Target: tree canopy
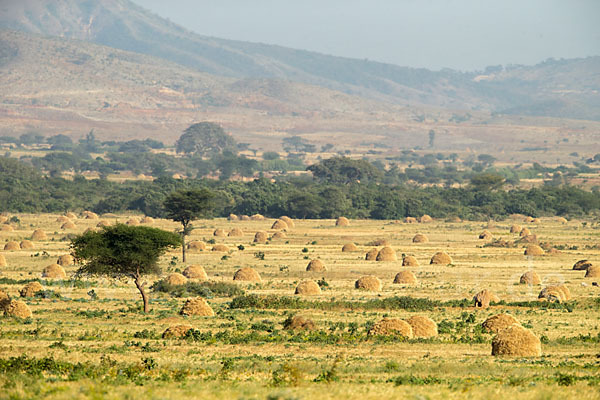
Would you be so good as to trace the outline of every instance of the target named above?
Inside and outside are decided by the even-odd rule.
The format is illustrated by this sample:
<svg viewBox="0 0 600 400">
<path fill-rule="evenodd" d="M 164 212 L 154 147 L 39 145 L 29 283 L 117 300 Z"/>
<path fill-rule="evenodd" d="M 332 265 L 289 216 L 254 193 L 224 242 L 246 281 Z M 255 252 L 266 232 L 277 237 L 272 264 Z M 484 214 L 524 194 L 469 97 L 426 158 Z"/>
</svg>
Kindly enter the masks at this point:
<svg viewBox="0 0 600 400">
<path fill-rule="evenodd" d="M 330 183 L 347 184 L 358 182 L 364 183 L 371 182 L 376 182 L 382 179 L 383 173 L 366 160 L 356 160 L 345 157 L 334 157 L 320 162 L 320 163 L 309 166 L 307 170 L 312 172 L 316 179 Z"/>
<path fill-rule="evenodd" d="M 220 125 L 210 122 L 199 122 L 188 127 L 176 142 L 176 149 L 177 153 L 182 153 L 191 154 L 202 157 L 209 157 L 227 150 L 232 152 L 236 152 L 236 142 L 231 135 L 227 134 Z"/>
</svg>

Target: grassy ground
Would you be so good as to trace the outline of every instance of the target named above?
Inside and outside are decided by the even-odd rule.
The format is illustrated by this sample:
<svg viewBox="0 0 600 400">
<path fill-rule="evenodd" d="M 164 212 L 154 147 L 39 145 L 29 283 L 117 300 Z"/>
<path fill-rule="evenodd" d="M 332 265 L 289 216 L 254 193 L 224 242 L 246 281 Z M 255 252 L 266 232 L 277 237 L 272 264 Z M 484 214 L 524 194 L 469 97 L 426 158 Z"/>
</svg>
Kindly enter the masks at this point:
<svg viewBox="0 0 600 400">
<path fill-rule="evenodd" d="M 132 282 L 100 278 L 41 282 L 51 298 L 24 298 L 34 314 L 31 319 L 0 318 L 0 398 L 206 398 L 210 399 L 409 398 L 600 398 L 600 289 L 583 272 L 570 269 L 575 261 L 585 258 L 598 262 L 599 225 L 590 221 L 571 221 L 565 225 L 548 218 L 537 224 L 526 224 L 539 239 L 561 249 L 560 253 L 531 258 L 523 256 L 523 248 L 493 248 L 476 238 L 485 224 L 473 222 L 457 223 L 405 224 L 392 221 L 352 221 L 349 227 L 335 227 L 334 220 L 298 221 L 285 238 L 255 245 L 252 241 L 255 231 L 269 229 L 273 221 L 229 221 L 218 219 L 198 222 L 190 240 L 228 244 L 229 253 L 206 251 L 189 253 L 189 263 L 204 265 L 210 280 L 225 283 L 223 293 L 214 292 L 206 299 L 217 314 L 213 317 L 182 317 L 178 313 L 186 298 L 152 291 L 151 311 L 147 316 L 139 312 L 140 298 Z M 0 242 L 29 238 L 36 227 L 47 232 L 48 240 L 36 242 L 34 250 L 2 251 L 9 265 L 0 269 L 0 288 L 15 298 L 26 281 L 39 278 L 42 269 L 68 251 L 69 236 L 97 226 L 98 220 L 77 219 L 74 231 L 62 231 L 55 215 L 19 215 L 14 232 L 0 232 Z M 491 335 L 480 331 L 481 321 L 500 312 L 508 312 L 542 339 L 542 358 L 498 358 L 491 356 Z M 436 338 L 370 337 L 365 332 L 384 315 L 405 319 L 413 315 L 426 315 L 438 323 L 440 333 Z M 404 268 L 400 262 L 364 261 L 364 256 L 375 239 L 386 238 L 399 255 L 415 255 L 422 266 L 408 268 L 416 274 L 419 283 L 409 286 L 391 284 L 395 274 Z M 544 285 L 561 282 L 569 287 L 574 301 L 558 305 L 537 302 L 537 295 Z M 485 287 L 495 292 L 504 303 L 481 311 L 464 301 Z M 231 293 L 233 273 L 242 266 L 253 266 L 263 278 L 261 283 L 234 283 L 243 293 Z M 296 313 L 314 320 L 317 330 L 310 332 L 284 331 L 282 322 Z M 296 284 L 305 277 L 322 281 L 322 294 L 308 297 L 293 296 Z M 367 273 L 378 276 L 384 284 L 381 293 L 354 290 L 354 280 Z M 163 330 L 179 323 L 191 324 L 195 331 L 186 339 L 162 339 Z M 183 271 L 180 252 L 171 252 L 160 261 L 165 273 Z M 517 284 L 521 273 L 534 269 L 542 278 L 542 286 L 530 287 Z M 429 258 L 437 250 L 445 250 L 454 260 L 450 266 L 429 266 Z M 503 221 L 491 230 L 495 238 L 514 240 L 519 236 L 508 233 L 512 221 Z M 213 229 L 241 227 L 244 237 L 213 238 Z M 320 258 L 329 271 L 313 274 L 304 271 L 309 260 Z M 418 232 L 428 235 L 429 243 L 413 245 L 411 238 Z M 179 227 L 173 221 L 156 221 L 153 225 L 170 231 Z M 360 251 L 342 254 L 341 247 L 353 241 Z M 258 307 L 252 295 L 271 295 Z M 110 222 L 129 220 L 129 216 L 101 218 Z M 66 273 L 73 274 L 77 267 L 69 266 Z M 150 285 L 161 277 L 148 277 Z"/>
</svg>

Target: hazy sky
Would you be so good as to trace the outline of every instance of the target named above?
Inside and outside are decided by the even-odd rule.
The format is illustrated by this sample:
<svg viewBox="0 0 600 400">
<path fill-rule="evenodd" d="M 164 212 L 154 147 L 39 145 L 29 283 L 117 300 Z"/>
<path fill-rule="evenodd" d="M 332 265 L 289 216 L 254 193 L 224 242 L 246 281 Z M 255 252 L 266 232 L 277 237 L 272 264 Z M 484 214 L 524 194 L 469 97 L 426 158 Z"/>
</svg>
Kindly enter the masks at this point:
<svg viewBox="0 0 600 400">
<path fill-rule="evenodd" d="M 374 60 L 406 66 L 440 69 L 445 67 L 463 70 L 483 69 L 487 65 L 508 64 L 534 64 L 549 58 L 568 58 L 600 55 L 600 0 L 317 0 L 132 0 L 136 3 L 197 33 L 216 37 L 274 44 L 335 55 Z"/>
</svg>

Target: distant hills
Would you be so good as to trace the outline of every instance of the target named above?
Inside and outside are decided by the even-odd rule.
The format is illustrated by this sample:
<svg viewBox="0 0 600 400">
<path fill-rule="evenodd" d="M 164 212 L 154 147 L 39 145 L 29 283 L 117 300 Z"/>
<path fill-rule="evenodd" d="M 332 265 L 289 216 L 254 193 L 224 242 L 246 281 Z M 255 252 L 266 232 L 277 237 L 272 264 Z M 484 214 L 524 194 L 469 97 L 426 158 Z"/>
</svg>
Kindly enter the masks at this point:
<svg viewBox="0 0 600 400">
<path fill-rule="evenodd" d="M 194 73 L 205 73 L 205 80 L 221 86 L 215 93 L 221 93 L 224 98 L 232 98 L 230 90 L 244 86 L 244 90 L 254 90 L 258 85 L 261 91 L 271 91 L 271 98 L 279 98 L 281 85 L 288 87 L 293 82 L 322 87 L 373 100 L 405 106 L 425 105 L 453 110 L 487 111 L 504 114 L 574 118 L 600 121 L 600 57 L 569 60 L 550 60 L 534 66 L 489 67 L 486 71 L 465 73 L 451 70 L 432 71 L 339 57 L 269 45 L 219 39 L 196 34 L 153 14 L 127 0 L 20 0 L 0 3 L 0 28 L 80 40 L 155 57 L 177 64 Z M 5 34 L 0 45 L 0 67 L 16 56 Z M 74 62 L 87 62 L 74 55 Z M 224 82 L 237 84 L 228 88 Z M 217 104 L 222 100 L 211 95 Z M 186 83 L 182 81 L 182 91 L 186 90 Z M 210 101 L 207 97 L 196 101 Z"/>
</svg>

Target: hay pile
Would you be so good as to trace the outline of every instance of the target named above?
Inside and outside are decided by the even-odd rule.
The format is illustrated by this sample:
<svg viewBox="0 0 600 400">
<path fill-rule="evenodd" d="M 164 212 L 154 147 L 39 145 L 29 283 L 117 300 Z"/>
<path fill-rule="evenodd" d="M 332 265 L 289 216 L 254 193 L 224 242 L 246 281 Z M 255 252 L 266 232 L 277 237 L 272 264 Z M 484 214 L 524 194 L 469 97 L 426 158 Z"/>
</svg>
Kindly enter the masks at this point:
<svg viewBox="0 0 600 400">
<path fill-rule="evenodd" d="M 538 299 L 544 299 L 548 301 L 555 302 L 560 302 L 567 301 L 571 299 L 570 290 L 564 285 L 552 285 L 544 288 L 538 295 Z"/>
<path fill-rule="evenodd" d="M 314 259 L 309 262 L 306 268 L 306 271 L 311 272 L 323 272 L 327 271 L 327 269 L 320 259 Z"/>
<path fill-rule="evenodd" d="M 168 328 L 163 332 L 162 337 L 164 339 L 168 339 L 181 338 L 185 336 L 189 330 L 193 329 L 194 328 L 190 325 L 182 324 L 178 325 L 175 325 Z"/>
<path fill-rule="evenodd" d="M 213 236 L 218 237 L 223 237 L 227 236 L 226 232 L 222 229 L 218 228 L 214 230 L 213 235 Z"/>
<path fill-rule="evenodd" d="M 412 242 L 415 243 L 428 243 L 429 241 L 428 237 L 427 236 L 423 234 L 418 233 L 413 237 Z"/>
<path fill-rule="evenodd" d="M 191 279 L 203 280 L 207 280 L 208 278 L 207 274 L 203 266 L 199 265 L 189 265 L 183 272 L 183 274 L 186 278 Z"/>
<path fill-rule="evenodd" d="M 256 232 L 253 242 L 262 244 L 266 243 L 268 239 L 268 235 L 267 233 L 263 231 L 258 231 L 260 232 Z"/>
<path fill-rule="evenodd" d="M 19 292 L 20 296 L 23 297 L 34 297 L 35 294 L 43 290 L 43 287 L 39 282 L 35 281 L 34 282 L 30 282 L 25 285 Z"/>
<path fill-rule="evenodd" d="M 210 306 L 203 297 L 195 297 L 197 298 L 187 299 L 179 313 L 185 316 L 214 316 L 214 312 Z"/>
<path fill-rule="evenodd" d="M 452 260 L 450 256 L 447 253 L 443 252 L 436 252 L 432 257 L 430 261 L 430 264 L 434 264 L 445 265 L 452 264 Z"/>
<path fill-rule="evenodd" d="M 65 222 L 61 227 L 62 230 L 76 229 L 76 225 L 73 223 L 69 221 L 70 222 Z"/>
<path fill-rule="evenodd" d="M 402 266 L 411 266 L 418 267 L 419 265 L 418 261 L 415 256 L 408 255 L 404 257 L 402 261 Z"/>
<path fill-rule="evenodd" d="M 52 279 L 65 279 L 66 277 L 66 273 L 62 266 L 61 266 L 57 264 L 51 264 L 44 268 L 42 272 L 42 277 Z"/>
<path fill-rule="evenodd" d="M 590 261 L 583 259 L 585 260 L 580 260 L 578 261 L 574 264 L 572 269 L 575 270 L 586 270 L 593 265 Z"/>
<path fill-rule="evenodd" d="M 280 219 L 278 219 L 272 224 L 271 229 L 277 230 L 281 230 L 288 229 L 288 226 L 286 222 Z"/>
<path fill-rule="evenodd" d="M 277 232 L 276 232 L 272 235 L 271 239 L 283 239 L 287 237 L 285 233 L 280 231 Z"/>
<path fill-rule="evenodd" d="M 525 273 L 520 277 L 520 284 L 525 284 L 531 286 L 535 285 L 539 285 L 541 284 L 541 280 L 538 274 L 534 271 L 529 271 Z"/>
<path fill-rule="evenodd" d="M 447 221 L 451 223 L 461 223 L 462 221 L 462 219 L 460 217 L 456 216 L 452 216 L 448 218 Z"/>
<path fill-rule="evenodd" d="M 317 283 L 311 280 L 302 280 L 297 286 L 295 290 L 295 294 L 298 295 L 317 295 L 321 293 L 321 289 Z"/>
<path fill-rule="evenodd" d="M 600 266 L 590 266 L 586 271 L 585 277 L 588 278 L 599 278 L 600 276 Z"/>
<path fill-rule="evenodd" d="M 8 317 L 27 318 L 31 317 L 32 313 L 30 309 L 27 304 L 22 301 L 18 300 L 10 300 L 6 306 L 5 304 L 4 311 L 4 315 Z"/>
<path fill-rule="evenodd" d="M 47 236 L 45 232 L 41 229 L 37 229 L 33 231 L 32 235 L 32 239 L 37 241 L 46 240 L 47 238 Z"/>
<path fill-rule="evenodd" d="M 65 215 L 65 217 L 70 218 L 68 219 L 73 220 L 77 219 L 77 215 L 75 213 L 71 212 L 66 212 Z"/>
<path fill-rule="evenodd" d="M 211 251 L 216 252 L 228 252 L 229 250 L 229 249 L 226 245 L 222 244 L 217 244 L 212 247 Z"/>
<path fill-rule="evenodd" d="M 526 216 L 528 217 L 525 217 L 524 222 L 527 223 L 532 223 L 534 222 L 534 218 L 530 216 Z"/>
<path fill-rule="evenodd" d="M 126 225 L 133 226 L 138 226 L 139 224 L 139 220 L 134 218 L 131 218 L 126 221 Z"/>
<path fill-rule="evenodd" d="M 231 237 L 239 237 L 244 235 L 244 232 L 239 228 L 235 228 L 230 231 L 229 230 L 228 236 Z"/>
<path fill-rule="evenodd" d="M 235 272 L 234 277 L 233 275 L 233 280 L 238 281 L 261 281 L 261 278 L 259 274 L 253 269 L 249 267 L 243 267 Z"/>
<path fill-rule="evenodd" d="M 540 218 L 536 218 L 538 217 L 534 218 L 533 219 L 532 223 L 538 224 L 542 222 L 541 221 Z"/>
<path fill-rule="evenodd" d="M 525 227 L 519 232 L 520 237 L 525 237 L 531 235 L 531 231 L 526 227 Z"/>
<path fill-rule="evenodd" d="M 367 243 L 368 246 L 390 246 L 390 242 L 386 239 L 382 238 L 380 238 Z"/>
<path fill-rule="evenodd" d="M 168 275 L 162 280 L 170 285 L 183 285 L 187 283 L 188 279 L 183 275 L 179 273 L 172 273 Z"/>
<path fill-rule="evenodd" d="M 60 256 L 59 255 L 57 262 L 58 265 L 65 266 L 73 265 L 74 263 L 74 257 L 69 254 L 65 254 Z"/>
<path fill-rule="evenodd" d="M 316 329 L 316 324 L 311 320 L 302 316 L 296 315 L 289 318 L 284 321 L 284 329 L 289 330 L 309 330 L 311 331 Z"/>
<path fill-rule="evenodd" d="M 56 222 L 60 223 L 63 224 L 61 223 L 71 222 L 71 220 L 65 216 L 59 216 L 56 220 Z"/>
<path fill-rule="evenodd" d="M 407 223 L 411 223 L 409 224 L 416 223 L 418 222 L 416 218 L 412 217 L 406 217 L 404 222 Z"/>
<path fill-rule="evenodd" d="M 107 227 L 111 225 L 110 222 L 102 220 L 103 221 L 98 222 L 96 226 L 96 227 L 100 228 L 105 227 Z"/>
<path fill-rule="evenodd" d="M 10 297 L 7 293 L 0 289 L 0 310 L 4 311 L 5 307 L 7 306 L 10 301 Z"/>
<path fill-rule="evenodd" d="M 259 214 L 255 214 L 251 216 L 250 219 L 254 221 L 260 221 L 265 219 L 265 217 L 263 215 Z"/>
<path fill-rule="evenodd" d="M 541 356 L 541 342 L 534 334 L 517 323 L 510 326 L 498 332 L 498 333 L 492 340 L 492 355 L 497 356 L 505 356 L 536 357 Z"/>
<path fill-rule="evenodd" d="M 486 230 L 485 230 L 479 234 L 479 239 L 486 240 L 491 240 L 493 237 L 490 231 Z"/>
<path fill-rule="evenodd" d="M 419 222 L 422 223 L 428 223 L 433 221 L 432 217 L 426 214 L 424 214 L 419 218 Z"/>
<path fill-rule="evenodd" d="M 237 215 L 233 214 L 229 214 L 228 219 L 230 221 L 238 221 L 239 219 L 239 217 Z"/>
<path fill-rule="evenodd" d="M 382 288 L 382 284 L 379 278 L 375 276 L 369 275 L 368 276 L 364 276 L 358 279 L 355 283 L 355 288 L 360 290 L 373 291 L 380 291 Z"/>
<path fill-rule="evenodd" d="M 395 251 L 390 247 L 383 247 L 378 253 L 376 259 L 376 261 L 397 261 L 397 256 Z"/>
<path fill-rule="evenodd" d="M 529 245 L 528 245 L 524 252 L 524 255 L 531 256 L 539 256 L 544 255 L 544 251 L 539 245 L 531 244 Z"/>
<path fill-rule="evenodd" d="M 393 281 L 394 284 L 413 284 L 417 283 L 417 279 L 415 275 L 411 271 L 405 270 L 398 273 L 397 273 Z"/>
<path fill-rule="evenodd" d="M 188 243 L 187 248 L 189 250 L 205 250 L 206 248 L 206 246 L 204 242 L 198 241 L 192 241 Z"/>
<path fill-rule="evenodd" d="M 498 314 L 488 318 L 482 323 L 482 327 L 484 331 L 492 333 L 497 333 L 506 328 L 514 324 L 518 324 L 518 321 L 512 316 L 508 314 Z"/>
<path fill-rule="evenodd" d="M 566 218 L 562 217 L 558 217 L 556 218 L 557 222 L 558 222 L 562 224 L 567 224 L 568 222 L 568 221 Z"/>
<path fill-rule="evenodd" d="M 6 232 L 13 232 L 14 230 L 14 228 L 10 225 L 2 225 L 1 231 Z"/>
<path fill-rule="evenodd" d="M 538 240 L 537 235 L 533 234 L 531 235 L 529 235 L 521 237 L 520 239 L 516 241 L 516 243 L 521 244 L 527 243 L 528 244 L 538 244 Z"/>
<path fill-rule="evenodd" d="M 5 267 L 7 266 L 7 262 L 4 256 L 5 255 L 0 254 L 0 267 Z"/>
<path fill-rule="evenodd" d="M 143 224 L 152 224 L 154 223 L 154 219 L 153 218 L 148 216 L 144 216 L 141 220 L 140 222 Z"/>
<path fill-rule="evenodd" d="M 378 249 L 374 248 L 367 252 L 365 256 L 365 260 L 370 261 L 375 261 L 378 255 L 379 251 Z"/>
<path fill-rule="evenodd" d="M 6 216 L 2 215 L 0 215 L 0 224 L 3 223 L 4 223 L 9 219 Z"/>
<path fill-rule="evenodd" d="M 349 221 L 346 217 L 342 217 L 342 216 L 338 218 L 337 217 L 336 224 L 334 225 L 339 226 L 349 226 Z"/>
<path fill-rule="evenodd" d="M 19 245 L 21 249 L 33 249 L 34 247 L 33 243 L 31 241 L 27 240 L 22 240 Z"/>
<path fill-rule="evenodd" d="M 288 226 L 290 228 L 294 228 L 295 226 L 295 224 L 293 220 L 289 217 L 285 216 L 281 216 L 279 219 L 284 221 Z"/>
<path fill-rule="evenodd" d="M 522 231 L 522 227 L 519 225 L 515 225 L 517 224 L 513 225 L 512 225 L 510 229 L 510 233 L 520 233 Z"/>
<path fill-rule="evenodd" d="M 241 221 L 250 221 L 251 219 L 252 218 L 247 215 L 242 215 L 240 218 Z"/>
<path fill-rule="evenodd" d="M 342 248 L 342 252 L 353 252 L 358 250 L 357 246 L 353 243 L 346 243 Z"/>
<path fill-rule="evenodd" d="M 94 220 L 99 218 L 97 214 L 93 212 L 89 211 L 84 211 L 82 214 L 85 219 L 87 219 Z"/>
<path fill-rule="evenodd" d="M 415 315 L 408 319 L 406 322 L 411 326 L 414 337 L 420 337 L 424 338 L 433 337 L 438 335 L 438 329 L 437 325 L 433 320 L 428 317 Z"/>
<path fill-rule="evenodd" d="M 394 318 L 383 318 L 382 320 L 374 324 L 372 328 L 368 331 L 368 335 L 399 335 L 404 336 L 407 338 L 413 338 L 413 333 L 411 325 L 407 322 L 403 320 Z"/>
<path fill-rule="evenodd" d="M 20 246 L 18 242 L 14 241 L 10 241 L 5 244 L 4 249 L 6 251 L 15 251 L 20 250 Z"/>
<path fill-rule="evenodd" d="M 494 293 L 487 289 L 485 289 L 474 295 L 473 299 L 475 307 L 486 308 L 490 306 L 490 302 L 499 302 L 500 300 Z"/>
</svg>

